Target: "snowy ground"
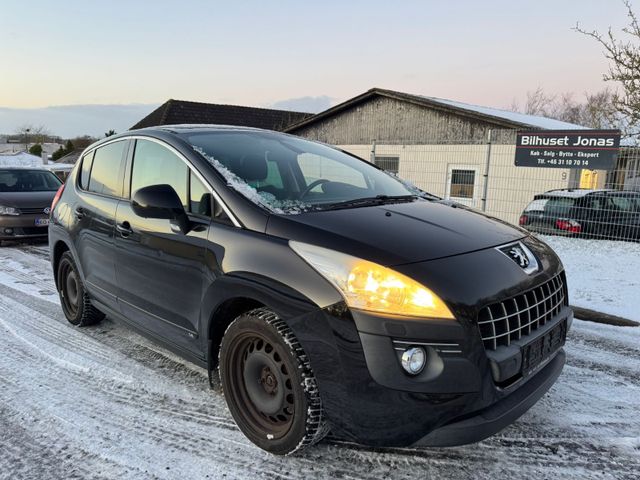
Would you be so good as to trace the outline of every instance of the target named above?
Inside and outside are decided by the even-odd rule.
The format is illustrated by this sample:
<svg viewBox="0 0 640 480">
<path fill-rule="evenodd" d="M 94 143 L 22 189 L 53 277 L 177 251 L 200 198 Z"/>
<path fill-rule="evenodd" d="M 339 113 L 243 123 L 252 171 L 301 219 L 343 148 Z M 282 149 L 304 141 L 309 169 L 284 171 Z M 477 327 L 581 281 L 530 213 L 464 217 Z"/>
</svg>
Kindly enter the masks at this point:
<svg viewBox="0 0 640 480">
<path fill-rule="evenodd" d="M 567 343 L 568 364 L 553 390 L 514 425 L 480 444 L 450 449 L 387 449 L 375 451 L 326 441 L 299 456 L 280 458 L 265 453 L 250 444 L 236 428 L 219 393 L 209 391 L 205 372 L 181 360 L 110 319 L 95 327 L 76 330 L 67 324 L 58 306 L 45 247 L 26 246 L 0 249 L 0 478 L 13 480 L 23 478 L 107 478 L 128 479 L 271 478 L 487 478 L 636 478 L 640 467 L 640 328 L 616 327 L 576 321 Z"/>
<path fill-rule="evenodd" d="M 559 255 L 566 269 L 570 304 L 622 317 L 640 322 L 640 243 L 604 240 L 573 239 L 557 236 L 541 236 L 540 238 L 550 245 Z"/>
</svg>

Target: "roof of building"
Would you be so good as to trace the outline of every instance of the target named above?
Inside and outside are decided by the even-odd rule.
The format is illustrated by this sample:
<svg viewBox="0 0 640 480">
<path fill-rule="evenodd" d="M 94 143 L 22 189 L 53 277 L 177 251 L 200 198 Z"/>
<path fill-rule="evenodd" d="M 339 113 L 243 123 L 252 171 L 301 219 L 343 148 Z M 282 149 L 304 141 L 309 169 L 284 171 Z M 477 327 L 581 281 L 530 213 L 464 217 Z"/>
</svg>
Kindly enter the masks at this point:
<svg viewBox="0 0 640 480">
<path fill-rule="evenodd" d="M 41 157 L 33 155 L 24 151 L 20 152 L 5 154 L 0 154 L 0 167 L 39 167 L 43 165 Z"/>
<path fill-rule="evenodd" d="M 472 119 L 486 122 L 502 128 L 562 129 L 568 130 L 588 128 L 583 126 L 535 115 L 530 115 L 494 108 L 474 105 L 456 101 L 406 93 L 378 88 L 372 88 L 366 92 L 320 113 L 304 119 L 286 128 L 286 132 L 293 132 L 299 128 L 309 125 L 366 101 L 376 96 L 386 97 L 415 104 L 424 107 L 451 113 Z"/>
<path fill-rule="evenodd" d="M 83 148 L 78 148 L 54 161 L 55 163 L 59 163 L 74 164 L 76 163 L 81 154 L 84 150 Z"/>
<path fill-rule="evenodd" d="M 47 164 L 43 164 L 42 158 L 23 151 L 12 154 L 0 154 L 0 168 L 34 168 L 50 170 L 70 170 L 73 166 L 73 165 L 62 163 L 54 163 L 50 162 Z"/>
<path fill-rule="evenodd" d="M 272 130 L 283 130 L 288 126 L 313 116 L 309 113 L 231 105 L 212 104 L 170 99 L 130 128 L 137 129 L 154 126 L 180 124 L 218 124 L 255 127 Z"/>
</svg>

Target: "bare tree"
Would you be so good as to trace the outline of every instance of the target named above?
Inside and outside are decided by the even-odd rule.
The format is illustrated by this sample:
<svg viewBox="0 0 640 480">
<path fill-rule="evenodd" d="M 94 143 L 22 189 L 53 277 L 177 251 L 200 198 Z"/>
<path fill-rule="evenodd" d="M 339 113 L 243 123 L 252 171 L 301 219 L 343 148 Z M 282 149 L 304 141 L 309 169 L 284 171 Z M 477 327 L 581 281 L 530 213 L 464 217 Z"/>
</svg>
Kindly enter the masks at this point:
<svg viewBox="0 0 640 480">
<path fill-rule="evenodd" d="M 15 129 L 15 134 L 20 137 L 25 145 L 25 150 L 28 150 L 30 143 L 36 143 L 40 144 L 46 142 L 50 137 L 50 132 L 45 126 L 41 125 L 35 126 L 31 124 L 24 124 Z"/>
<path fill-rule="evenodd" d="M 517 100 L 513 99 L 510 109 L 517 112 L 533 115 L 549 116 L 549 112 L 553 109 L 553 104 L 556 99 L 556 96 L 547 94 L 542 87 L 538 86 L 535 91 L 527 91 L 525 101 L 523 105 L 520 105 Z"/>
<path fill-rule="evenodd" d="M 640 125 L 640 24 L 629 0 L 624 0 L 624 4 L 626 8 L 629 24 L 623 28 L 621 38 L 614 34 L 610 26 L 605 35 L 596 30 L 585 30 L 578 23 L 574 29 L 578 32 L 594 39 L 604 48 L 604 55 L 610 62 L 609 71 L 603 75 L 604 80 L 618 83 L 622 90 L 613 93 L 613 103 L 622 116 L 627 119 L 629 126 L 627 130 L 628 134 L 639 136 L 640 132 L 636 126 Z"/>
<path fill-rule="evenodd" d="M 523 113 L 543 116 L 596 129 L 618 128 L 624 131 L 626 126 L 622 116 L 618 111 L 615 104 L 615 93 L 607 89 L 593 94 L 585 93 L 582 101 L 576 100 L 573 93 L 568 92 L 556 95 L 547 94 L 540 86 L 535 91 L 527 92 L 525 104 L 521 106 L 514 100 L 511 110 Z"/>
</svg>

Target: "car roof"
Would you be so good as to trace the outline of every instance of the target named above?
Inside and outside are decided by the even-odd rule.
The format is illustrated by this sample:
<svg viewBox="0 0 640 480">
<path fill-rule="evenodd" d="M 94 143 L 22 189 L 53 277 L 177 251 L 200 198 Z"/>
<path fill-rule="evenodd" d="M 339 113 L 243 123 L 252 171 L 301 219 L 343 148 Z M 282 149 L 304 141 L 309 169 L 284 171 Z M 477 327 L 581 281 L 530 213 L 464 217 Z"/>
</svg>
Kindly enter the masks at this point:
<svg viewBox="0 0 640 480">
<path fill-rule="evenodd" d="M 577 188 L 575 189 L 559 189 L 551 190 L 540 194 L 536 194 L 534 198 L 549 198 L 553 197 L 576 198 L 581 198 L 592 194 L 614 192 L 610 189 L 583 189 Z"/>
<path fill-rule="evenodd" d="M 623 197 L 635 196 L 640 197 L 640 192 L 632 191 L 628 190 L 625 190 L 621 191 L 611 191 L 607 193 L 607 195 L 612 196 L 625 196 Z"/>
<path fill-rule="evenodd" d="M 139 131 L 148 131 L 152 130 L 169 132 L 174 133 L 197 132 L 228 131 L 266 132 L 267 133 L 286 135 L 280 132 L 252 127 L 212 124 L 178 124 L 174 125 L 165 125 L 143 128 L 145 129 L 133 130 L 126 133 L 133 134 Z"/>
</svg>

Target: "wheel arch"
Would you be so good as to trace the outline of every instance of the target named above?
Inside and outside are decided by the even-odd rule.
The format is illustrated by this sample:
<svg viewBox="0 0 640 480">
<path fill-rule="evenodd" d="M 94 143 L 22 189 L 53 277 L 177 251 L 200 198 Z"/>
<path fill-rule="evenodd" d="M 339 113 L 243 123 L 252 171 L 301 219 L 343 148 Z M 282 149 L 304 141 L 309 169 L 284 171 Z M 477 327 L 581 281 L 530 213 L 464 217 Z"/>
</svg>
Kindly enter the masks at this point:
<svg viewBox="0 0 640 480">
<path fill-rule="evenodd" d="M 71 250 L 68 244 L 63 240 L 58 240 L 54 245 L 51 250 L 52 254 L 52 264 L 54 280 L 57 288 L 58 286 L 57 284 L 58 280 L 57 275 L 59 263 L 61 258 L 64 253 Z"/>
<path fill-rule="evenodd" d="M 291 319 L 320 308 L 319 306 L 296 290 L 273 279 L 255 275 L 245 275 L 241 276 L 225 275 L 212 285 L 203 303 L 203 334 L 207 342 L 207 364 L 210 372 L 217 367 L 219 350 L 222 339 L 226 330 L 233 320 L 244 313 L 259 308 L 266 308 L 272 311 L 285 322 L 289 324 Z"/>
</svg>

